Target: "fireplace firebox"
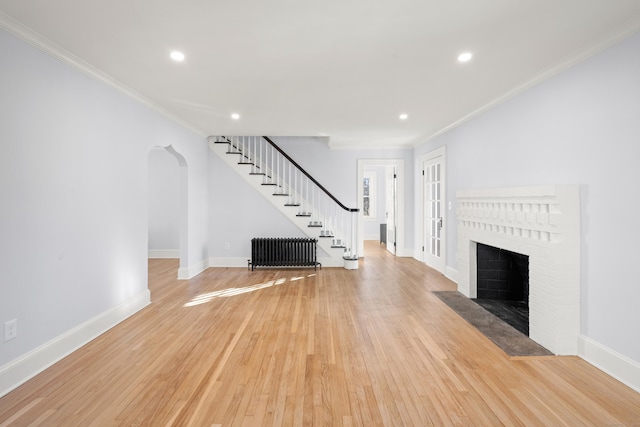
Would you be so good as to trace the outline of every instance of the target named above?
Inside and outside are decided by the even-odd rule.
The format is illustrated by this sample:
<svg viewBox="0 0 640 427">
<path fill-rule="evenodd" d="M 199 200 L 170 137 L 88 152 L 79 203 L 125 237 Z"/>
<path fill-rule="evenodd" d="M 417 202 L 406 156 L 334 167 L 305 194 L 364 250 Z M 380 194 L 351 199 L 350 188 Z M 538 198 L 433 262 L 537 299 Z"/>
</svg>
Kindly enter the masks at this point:
<svg viewBox="0 0 640 427">
<path fill-rule="evenodd" d="M 479 243 L 477 247 L 477 299 L 488 299 L 523 302 L 528 304 L 529 286 L 529 273 L 528 268 L 529 256 Z"/>
<path fill-rule="evenodd" d="M 513 327 L 528 336 L 529 332 L 528 322 L 529 318 L 528 302 L 529 292 L 529 256 L 484 244 L 478 243 L 476 252 L 477 278 L 477 298 L 475 302 Z"/>
</svg>

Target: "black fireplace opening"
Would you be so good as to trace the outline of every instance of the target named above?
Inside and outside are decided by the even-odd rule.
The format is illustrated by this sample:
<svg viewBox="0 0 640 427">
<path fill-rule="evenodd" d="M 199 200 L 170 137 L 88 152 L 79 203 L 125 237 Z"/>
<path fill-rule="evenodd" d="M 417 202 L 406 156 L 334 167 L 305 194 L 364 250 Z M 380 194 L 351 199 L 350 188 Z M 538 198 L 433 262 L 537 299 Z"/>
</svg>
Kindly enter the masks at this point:
<svg viewBox="0 0 640 427">
<path fill-rule="evenodd" d="M 529 256 L 482 244 L 477 242 L 477 297 L 474 301 L 493 314 L 524 334 L 529 336 Z"/>
</svg>

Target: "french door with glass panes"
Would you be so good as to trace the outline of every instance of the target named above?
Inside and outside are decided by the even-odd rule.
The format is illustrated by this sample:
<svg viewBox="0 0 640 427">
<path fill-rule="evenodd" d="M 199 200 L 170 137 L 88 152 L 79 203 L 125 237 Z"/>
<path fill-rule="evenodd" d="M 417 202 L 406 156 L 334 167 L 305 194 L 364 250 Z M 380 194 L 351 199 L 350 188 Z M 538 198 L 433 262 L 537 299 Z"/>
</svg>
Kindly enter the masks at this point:
<svg viewBox="0 0 640 427">
<path fill-rule="evenodd" d="M 446 262 L 444 224 L 445 219 L 444 164 L 444 152 L 440 150 L 423 156 L 423 213 L 422 228 L 423 244 L 422 248 L 423 254 L 423 261 L 430 266 L 443 273 L 445 272 Z"/>
</svg>

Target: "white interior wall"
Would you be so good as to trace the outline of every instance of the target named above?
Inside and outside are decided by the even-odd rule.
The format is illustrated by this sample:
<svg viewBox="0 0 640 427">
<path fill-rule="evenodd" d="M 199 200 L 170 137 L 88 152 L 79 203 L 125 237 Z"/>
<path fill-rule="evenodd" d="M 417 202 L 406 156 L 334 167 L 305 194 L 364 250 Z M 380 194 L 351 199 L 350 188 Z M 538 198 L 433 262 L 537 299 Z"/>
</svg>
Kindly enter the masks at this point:
<svg viewBox="0 0 640 427">
<path fill-rule="evenodd" d="M 210 207 L 210 228 L 209 241 L 210 259 L 212 265 L 232 266 L 247 266 L 247 260 L 251 258 L 251 239 L 257 237 L 305 237 L 301 230 L 285 217 L 268 201 L 259 193 L 248 185 L 243 179 L 214 153 L 210 150 L 209 155 Z"/>
<path fill-rule="evenodd" d="M 148 223 L 148 154 L 153 146 L 172 146 L 187 159 L 189 173 L 189 264 L 198 267 L 206 254 L 208 210 L 206 144 L 205 140 L 110 87 L 56 59 L 4 31 L 0 31 L 0 51 L 11 61 L 3 61 L 0 71 L 0 197 L 2 205 L 0 212 L 0 256 L 3 273 L 0 322 L 18 319 L 18 337 L 10 341 L 0 341 L 0 394 L 34 374 L 148 303 L 147 273 Z"/>
<path fill-rule="evenodd" d="M 149 237 L 148 248 L 150 257 L 164 257 L 179 258 L 180 238 L 180 209 L 181 204 L 180 183 L 180 168 L 177 160 L 172 153 L 161 147 L 156 147 L 149 152 Z"/>
<path fill-rule="evenodd" d="M 640 33 L 602 52 L 586 61 L 453 130 L 417 148 L 414 157 L 442 146 L 447 146 L 447 200 L 454 201 L 457 190 L 551 184 L 580 184 L 581 202 L 581 332 L 586 343 L 592 343 L 619 361 L 626 360 L 636 373 L 640 367 L 640 345 L 633 328 L 640 323 L 640 312 L 637 307 L 640 296 L 639 279 L 634 267 L 639 254 L 640 229 L 634 225 L 640 206 L 637 185 L 640 180 L 640 169 L 637 165 L 640 155 L 640 121 L 638 117 L 640 106 Z M 455 271 L 457 228 L 455 221 L 449 221 L 447 232 L 448 240 L 447 265 Z"/>
</svg>

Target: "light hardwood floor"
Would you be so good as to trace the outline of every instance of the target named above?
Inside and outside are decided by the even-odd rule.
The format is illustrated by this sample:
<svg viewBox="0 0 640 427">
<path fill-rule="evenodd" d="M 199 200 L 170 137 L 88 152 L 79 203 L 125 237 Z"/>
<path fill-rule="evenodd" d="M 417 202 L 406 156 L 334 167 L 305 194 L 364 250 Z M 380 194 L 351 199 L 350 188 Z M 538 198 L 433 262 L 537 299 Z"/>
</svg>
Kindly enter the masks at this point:
<svg viewBox="0 0 640 427">
<path fill-rule="evenodd" d="M 390 256 L 374 242 L 368 242 L 359 270 L 332 269 L 260 270 L 213 268 L 188 281 L 176 281 L 176 260 L 150 260 L 149 285 L 152 295 L 152 304 L 17 389 L 0 399 L 0 426 L 55 425 L 65 426 L 162 425 L 199 426 L 399 426 L 461 425 L 476 426 L 609 426 L 640 425 L 640 395 L 577 357 L 510 358 L 432 295 L 431 290 L 455 290 L 454 284 L 416 260 Z"/>
</svg>

